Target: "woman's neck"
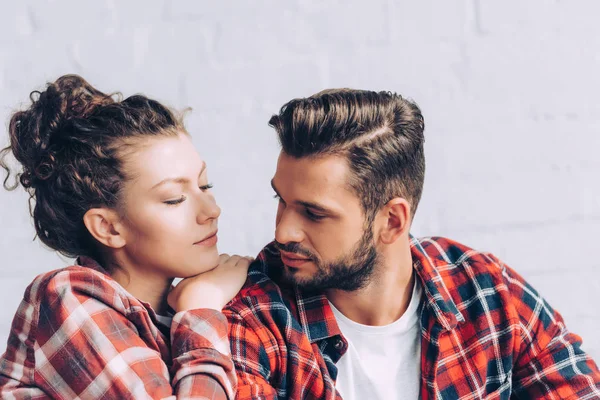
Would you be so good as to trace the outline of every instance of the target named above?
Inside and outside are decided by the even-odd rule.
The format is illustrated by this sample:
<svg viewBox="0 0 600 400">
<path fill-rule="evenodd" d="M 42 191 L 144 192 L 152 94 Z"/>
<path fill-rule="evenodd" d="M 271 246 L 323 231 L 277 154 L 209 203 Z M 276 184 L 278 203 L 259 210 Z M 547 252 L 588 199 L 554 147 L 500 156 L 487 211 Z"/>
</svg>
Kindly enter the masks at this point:
<svg viewBox="0 0 600 400">
<path fill-rule="evenodd" d="M 111 277 L 127 290 L 131 294 L 136 298 L 141 301 L 148 303 L 157 314 L 165 314 L 168 306 L 167 302 L 167 298 L 174 278 L 168 278 L 154 274 L 145 271 L 142 273 L 134 269 L 126 269 L 118 267 L 111 270 Z"/>
</svg>

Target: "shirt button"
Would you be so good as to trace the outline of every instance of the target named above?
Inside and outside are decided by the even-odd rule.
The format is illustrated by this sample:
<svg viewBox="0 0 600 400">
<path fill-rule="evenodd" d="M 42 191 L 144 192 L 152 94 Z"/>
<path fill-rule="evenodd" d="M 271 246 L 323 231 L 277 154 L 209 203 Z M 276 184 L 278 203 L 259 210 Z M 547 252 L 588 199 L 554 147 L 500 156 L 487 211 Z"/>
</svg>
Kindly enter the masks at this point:
<svg viewBox="0 0 600 400">
<path fill-rule="evenodd" d="M 337 339 L 334 344 L 334 348 L 338 351 L 341 351 L 344 347 L 344 343 L 341 339 Z"/>
</svg>

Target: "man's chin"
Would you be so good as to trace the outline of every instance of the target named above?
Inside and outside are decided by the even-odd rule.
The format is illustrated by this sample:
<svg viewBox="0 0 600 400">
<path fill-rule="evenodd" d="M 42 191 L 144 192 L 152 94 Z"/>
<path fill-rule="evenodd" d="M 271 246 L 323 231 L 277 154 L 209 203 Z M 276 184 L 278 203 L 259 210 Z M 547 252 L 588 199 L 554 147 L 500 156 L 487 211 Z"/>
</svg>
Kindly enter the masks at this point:
<svg viewBox="0 0 600 400">
<path fill-rule="evenodd" d="M 306 274 L 306 272 L 286 266 L 284 269 L 284 275 L 283 277 L 285 281 L 296 286 L 301 289 L 306 290 L 319 290 L 320 286 L 313 276 Z"/>
<path fill-rule="evenodd" d="M 308 283 L 312 282 L 312 277 L 308 276 L 306 272 L 296 268 L 284 265 L 284 276 L 285 280 L 291 283 L 301 286 Z"/>
</svg>

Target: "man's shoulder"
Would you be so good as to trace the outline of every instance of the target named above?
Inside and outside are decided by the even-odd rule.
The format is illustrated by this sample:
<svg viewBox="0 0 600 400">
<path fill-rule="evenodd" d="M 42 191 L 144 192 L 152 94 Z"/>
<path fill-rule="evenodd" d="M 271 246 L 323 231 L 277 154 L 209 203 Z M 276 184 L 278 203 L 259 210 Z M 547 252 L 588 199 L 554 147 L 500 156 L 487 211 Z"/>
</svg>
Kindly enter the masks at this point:
<svg viewBox="0 0 600 400">
<path fill-rule="evenodd" d="M 295 302 L 294 290 L 292 286 L 283 282 L 274 265 L 269 264 L 267 260 L 257 258 L 250 266 L 248 273 L 248 277 L 244 285 L 240 291 L 229 304 L 227 308 L 239 314 L 268 314 L 274 312 L 292 308 L 291 302 Z"/>
<path fill-rule="evenodd" d="M 293 286 L 285 281 L 282 276 L 283 270 L 283 265 L 278 251 L 274 246 L 273 242 L 265 246 L 250 265 L 248 272 L 248 277 L 245 284 L 240 291 L 236 298 L 243 298 L 270 299 L 275 300 L 280 298 L 293 296 L 294 291 Z"/>
<path fill-rule="evenodd" d="M 278 298 L 283 296 L 284 292 L 288 292 L 292 289 L 282 281 L 280 274 L 273 268 L 274 266 L 263 260 L 256 259 L 249 267 L 247 280 L 237 296 L 235 297 L 244 298 L 250 297 L 254 298 L 273 297 Z"/>
<path fill-rule="evenodd" d="M 441 237 L 432 236 L 413 239 L 413 247 L 417 247 L 417 251 L 424 255 L 442 277 L 450 279 L 458 274 L 461 275 L 465 273 L 474 278 L 473 274 L 487 274 L 501 279 L 503 273 L 507 267 L 503 262 L 490 252 L 477 250 L 452 239 Z"/>
<path fill-rule="evenodd" d="M 414 247 L 420 246 L 421 252 L 432 267 L 432 271 L 422 278 L 427 279 L 439 279 L 455 303 L 460 307 L 475 306 L 479 303 L 476 299 L 483 299 L 487 302 L 496 303 L 512 303 L 519 294 L 514 284 L 516 280 L 525 283 L 520 276 L 492 253 L 477 250 L 456 241 L 441 237 L 427 237 L 416 239 L 413 243 Z"/>
<path fill-rule="evenodd" d="M 266 329 L 278 335 L 290 329 L 301 330 L 298 319 L 298 308 L 294 286 L 282 279 L 282 267 L 278 252 L 273 250 L 272 244 L 265 247 L 250 266 L 246 283 L 224 310 L 225 314 L 232 323 L 236 323 L 262 331 Z"/>
<path fill-rule="evenodd" d="M 539 295 L 520 275 L 492 253 L 479 251 L 450 239 L 438 237 L 416 238 L 413 246 L 418 243 L 421 247 L 433 266 L 434 273 L 443 286 L 466 321 L 482 323 L 488 320 L 489 314 L 492 310 L 503 315 L 504 323 L 514 323 L 537 306 L 544 301 Z M 426 277 L 424 284 L 428 285 Z"/>
</svg>

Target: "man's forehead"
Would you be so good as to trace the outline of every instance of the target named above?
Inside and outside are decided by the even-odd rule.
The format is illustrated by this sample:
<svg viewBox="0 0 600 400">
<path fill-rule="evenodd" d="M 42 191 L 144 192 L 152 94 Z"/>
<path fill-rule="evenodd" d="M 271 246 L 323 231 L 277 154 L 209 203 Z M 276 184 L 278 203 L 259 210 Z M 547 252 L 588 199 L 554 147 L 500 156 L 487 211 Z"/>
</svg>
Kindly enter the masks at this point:
<svg viewBox="0 0 600 400">
<path fill-rule="evenodd" d="M 286 202 L 303 204 L 307 203 L 316 204 L 337 213 L 342 213 L 349 208 L 360 207 L 360 203 L 354 192 L 348 185 L 348 167 L 346 161 L 338 156 L 329 156 L 297 158 L 282 153 L 279 159 L 276 173 L 272 181 L 273 188 Z"/>
<path fill-rule="evenodd" d="M 344 157 L 337 155 L 330 155 L 303 157 L 299 158 L 291 156 L 281 151 L 278 161 L 276 175 L 285 175 L 285 179 L 294 179 L 295 183 L 312 184 L 319 184 L 323 185 L 345 187 L 347 183 L 349 170 L 347 161 Z"/>
</svg>

